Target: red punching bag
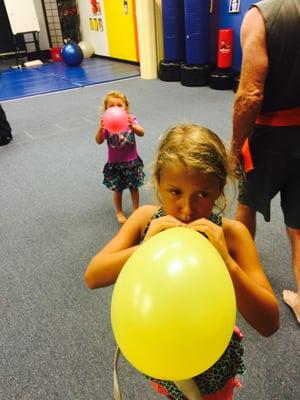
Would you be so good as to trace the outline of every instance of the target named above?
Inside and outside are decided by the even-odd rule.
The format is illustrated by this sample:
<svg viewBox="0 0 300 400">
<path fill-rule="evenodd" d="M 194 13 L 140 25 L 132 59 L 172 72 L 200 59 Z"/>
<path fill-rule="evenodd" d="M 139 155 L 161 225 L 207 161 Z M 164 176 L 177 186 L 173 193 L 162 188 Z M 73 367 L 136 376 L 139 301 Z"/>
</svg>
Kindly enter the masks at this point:
<svg viewBox="0 0 300 400">
<path fill-rule="evenodd" d="M 232 64 L 233 51 L 234 35 L 234 29 L 220 29 L 218 33 L 218 51 L 217 64 L 218 68 L 231 68 Z"/>
</svg>

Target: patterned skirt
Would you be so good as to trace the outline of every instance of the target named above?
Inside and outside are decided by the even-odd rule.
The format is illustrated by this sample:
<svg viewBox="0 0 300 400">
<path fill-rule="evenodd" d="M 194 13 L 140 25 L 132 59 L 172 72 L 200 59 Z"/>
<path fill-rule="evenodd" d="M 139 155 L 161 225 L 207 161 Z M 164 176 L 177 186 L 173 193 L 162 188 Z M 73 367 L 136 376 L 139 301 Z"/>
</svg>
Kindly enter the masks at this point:
<svg viewBox="0 0 300 400">
<path fill-rule="evenodd" d="M 244 373 L 245 369 L 242 356 L 244 351 L 241 341 L 242 337 L 240 330 L 236 327 L 229 344 L 227 348 L 221 357 L 213 366 L 203 373 L 193 378 L 205 400 L 216 400 L 222 399 L 227 400 L 232 399 L 232 394 L 234 387 L 240 386 L 238 380 L 234 377 L 238 374 Z M 165 381 L 152 378 L 148 376 L 146 377 L 150 380 L 153 388 L 160 393 L 173 400 L 186 400 L 186 398 L 172 381 Z"/>
<path fill-rule="evenodd" d="M 130 161 L 126 162 L 108 163 L 105 164 L 103 171 L 104 176 L 103 183 L 107 188 L 113 191 L 122 191 L 126 189 L 131 187 L 136 188 L 143 185 L 145 175 L 143 169 L 143 161 L 138 157 L 137 159 Z"/>
</svg>

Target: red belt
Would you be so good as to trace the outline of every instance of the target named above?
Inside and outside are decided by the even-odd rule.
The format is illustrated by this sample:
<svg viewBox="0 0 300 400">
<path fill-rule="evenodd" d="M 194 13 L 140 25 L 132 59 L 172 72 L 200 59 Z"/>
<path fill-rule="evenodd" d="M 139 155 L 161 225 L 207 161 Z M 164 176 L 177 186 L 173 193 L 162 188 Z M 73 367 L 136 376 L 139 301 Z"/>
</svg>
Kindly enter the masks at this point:
<svg viewBox="0 0 300 400">
<path fill-rule="evenodd" d="M 260 114 L 256 119 L 256 121 L 255 121 L 257 125 L 276 126 L 291 126 L 300 125 L 300 107 L 296 107 L 296 108 L 274 111 Z"/>
</svg>

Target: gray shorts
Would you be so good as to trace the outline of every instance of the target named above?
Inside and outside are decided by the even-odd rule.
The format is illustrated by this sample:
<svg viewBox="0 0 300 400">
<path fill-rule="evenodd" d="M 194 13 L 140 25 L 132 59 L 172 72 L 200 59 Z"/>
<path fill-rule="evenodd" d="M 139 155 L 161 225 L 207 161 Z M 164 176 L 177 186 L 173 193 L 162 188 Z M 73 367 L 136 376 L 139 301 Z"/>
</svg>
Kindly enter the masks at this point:
<svg viewBox="0 0 300 400">
<path fill-rule="evenodd" d="M 256 126 L 249 138 L 249 147 L 253 165 L 253 169 L 245 173 L 245 179 L 241 181 L 239 189 L 239 202 L 261 213 L 266 221 L 270 221 L 270 207 L 272 198 L 278 193 L 280 193 L 281 201 L 281 207 L 283 212 L 285 224 L 290 227 L 296 229 L 300 229 L 300 126 L 278 127 Z"/>
</svg>

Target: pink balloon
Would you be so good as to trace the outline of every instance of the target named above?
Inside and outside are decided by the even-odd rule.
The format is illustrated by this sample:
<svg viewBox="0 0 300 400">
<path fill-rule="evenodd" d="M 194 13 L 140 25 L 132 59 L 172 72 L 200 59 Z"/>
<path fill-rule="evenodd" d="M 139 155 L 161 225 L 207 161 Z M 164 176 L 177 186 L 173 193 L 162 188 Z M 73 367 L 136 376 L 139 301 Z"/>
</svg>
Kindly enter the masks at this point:
<svg viewBox="0 0 300 400">
<path fill-rule="evenodd" d="M 104 128 L 113 133 L 120 133 L 126 131 L 128 128 L 128 114 L 125 109 L 121 107 L 114 106 L 109 108 L 104 112 L 103 116 L 103 120 Z"/>
</svg>

